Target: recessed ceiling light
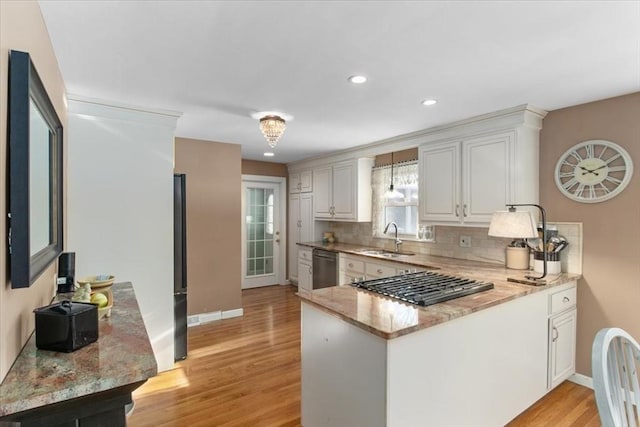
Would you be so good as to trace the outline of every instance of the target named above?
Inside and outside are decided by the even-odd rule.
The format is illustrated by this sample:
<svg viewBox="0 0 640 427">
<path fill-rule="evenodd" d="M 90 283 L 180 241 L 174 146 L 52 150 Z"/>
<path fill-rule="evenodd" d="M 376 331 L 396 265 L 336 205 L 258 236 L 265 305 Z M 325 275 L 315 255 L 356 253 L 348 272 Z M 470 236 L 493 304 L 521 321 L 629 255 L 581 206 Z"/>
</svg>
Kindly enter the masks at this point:
<svg viewBox="0 0 640 427">
<path fill-rule="evenodd" d="M 273 157 L 275 154 L 272 152 L 265 152 L 263 155 L 266 157 Z"/>
<path fill-rule="evenodd" d="M 437 100 L 433 99 L 426 99 L 422 101 L 422 103 L 424 106 L 428 106 L 435 105 L 437 102 Z"/>
<path fill-rule="evenodd" d="M 366 82 L 367 81 L 367 77 L 362 75 L 353 75 L 348 78 L 348 79 L 351 83 L 358 84 L 362 84 Z"/>
</svg>

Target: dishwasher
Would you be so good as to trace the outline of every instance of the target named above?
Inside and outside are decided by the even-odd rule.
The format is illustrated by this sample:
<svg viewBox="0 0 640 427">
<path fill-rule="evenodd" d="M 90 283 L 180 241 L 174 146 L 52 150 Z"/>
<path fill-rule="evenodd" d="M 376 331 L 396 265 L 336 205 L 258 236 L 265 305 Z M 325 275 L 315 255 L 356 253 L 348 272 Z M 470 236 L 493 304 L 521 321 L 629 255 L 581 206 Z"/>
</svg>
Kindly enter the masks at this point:
<svg viewBox="0 0 640 427">
<path fill-rule="evenodd" d="M 319 249 L 313 249 L 313 289 L 329 287 L 338 285 L 337 253 Z"/>
</svg>

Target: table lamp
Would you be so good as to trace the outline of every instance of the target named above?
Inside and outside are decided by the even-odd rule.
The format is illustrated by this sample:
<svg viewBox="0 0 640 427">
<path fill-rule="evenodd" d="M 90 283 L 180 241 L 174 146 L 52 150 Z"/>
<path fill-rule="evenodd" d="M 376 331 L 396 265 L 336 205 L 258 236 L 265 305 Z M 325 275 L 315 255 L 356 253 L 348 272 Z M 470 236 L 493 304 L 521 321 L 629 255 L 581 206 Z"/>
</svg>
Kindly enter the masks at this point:
<svg viewBox="0 0 640 427">
<path fill-rule="evenodd" d="M 546 231 L 546 217 L 544 209 L 540 205 L 534 204 L 507 204 L 508 211 L 496 211 L 492 216 L 488 233 L 489 236 L 511 238 L 538 238 L 537 226 L 532 214 L 527 211 L 516 211 L 516 207 L 521 206 L 530 206 L 538 208 L 541 212 L 543 233 L 543 242 L 545 241 Z M 543 275 L 538 277 L 529 275 L 524 276 L 527 279 L 536 281 L 544 278 L 547 273 L 547 248 L 543 243 Z M 527 264 L 528 262 L 528 249 L 527 251 Z M 507 266 L 509 269 L 509 264 L 507 261 Z"/>
</svg>

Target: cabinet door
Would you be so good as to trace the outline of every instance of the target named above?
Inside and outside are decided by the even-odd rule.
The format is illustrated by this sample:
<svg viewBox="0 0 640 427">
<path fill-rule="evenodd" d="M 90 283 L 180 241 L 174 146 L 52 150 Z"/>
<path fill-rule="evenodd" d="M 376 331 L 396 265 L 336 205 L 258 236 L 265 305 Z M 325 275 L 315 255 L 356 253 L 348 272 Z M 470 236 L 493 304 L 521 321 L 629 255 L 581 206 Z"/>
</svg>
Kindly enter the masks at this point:
<svg viewBox="0 0 640 427">
<path fill-rule="evenodd" d="M 289 195 L 288 237 L 288 258 L 289 280 L 297 280 L 298 276 L 297 272 L 298 270 L 298 247 L 296 243 L 301 241 L 300 238 L 300 208 L 301 204 L 299 195 Z"/>
<path fill-rule="evenodd" d="M 548 389 L 553 388 L 572 375 L 575 371 L 575 354 L 576 326 L 577 312 L 575 308 L 563 314 L 551 318 L 549 322 L 549 358 Z"/>
<path fill-rule="evenodd" d="M 301 190 L 301 174 L 297 172 L 295 173 L 290 173 L 289 176 L 289 193 L 291 194 L 295 194 L 300 192 Z"/>
<path fill-rule="evenodd" d="M 463 194 L 461 211 L 463 222 L 488 224 L 494 211 L 505 210 L 505 204 L 511 200 L 510 194 L 511 154 L 513 137 L 513 133 L 503 133 L 496 135 L 476 138 L 463 141 L 462 146 L 462 173 L 463 181 L 462 190 Z"/>
<path fill-rule="evenodd" d="M 357 198 L 356 187 L 357 183 L 356 166 L 353 161 L 349 161 L 339 163 L 333 166 L 333 180 L 332 184 L 333 204 L 333 216 L 337 219 L 356 219 L 356 212 Z"/>
<path fill-rule="evenodd" d="M 315 188 L 314 195 L 314 217 L 322 219 L 331 219 L 332 215 L 331 215 L 333 203 L 332 202 L 332 167 L 329 166 L 318 168 L 313 170 L 313 180 Z"/>
<path fill-rule="evenodd" d="M 304 290 L 312 291 L 313 285 L 312 263 L 305 260 L 298 260 L 298 288 Z"/>
<path fill-rule="evenodd" d="M 299 242 L 309 242 L 313 241 L 314 232 L 313 209 L 313 194 L 308 194 L 300 193 L 299 208 L 299 218 L 300 222 L 299 233 Z"/>
<path fill-rule="evenodd" d="M 422 147 L 419 152 L 419 175 L 420 199 L 419 206 L 421 219 L 426 221 L 459 223 L 461 221 L 460 192 L 460 144 L 457 140 L 453 142 Z"/>
<path fill-rule="evenodd" d="M 366 279 L 372 279 L 395 276 L 397 272 L 396 264 L 385 264 L 366 261 Z"/>
<path fill-rule="evenodd" d="M 302 192 L 309 192 L 313 191 L 312 181 L 312 172 L 313 171 L 309 170 L 308 171 L 304 171 L 300 172 L 300 176 L 299 181 L 300 185 L 299 190 Z"/>
</svg>

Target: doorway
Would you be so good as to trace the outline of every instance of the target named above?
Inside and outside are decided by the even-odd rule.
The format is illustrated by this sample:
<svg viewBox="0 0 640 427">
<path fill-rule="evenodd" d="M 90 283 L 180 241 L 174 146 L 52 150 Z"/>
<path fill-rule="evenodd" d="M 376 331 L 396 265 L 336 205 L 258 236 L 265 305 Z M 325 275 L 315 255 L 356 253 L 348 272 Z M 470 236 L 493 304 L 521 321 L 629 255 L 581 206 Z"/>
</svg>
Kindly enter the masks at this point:
<svg viewBox="0 0 640 427">
<path fill-rule="evenodd" d="M 242 285 L 243 289 L 284 283 L 285 260 L 286 224 L 285 214 L 286 210 L 286 178 L 265 176 L 243 175 L 242 180 L 242 256 L 243 260 L 242 275 Z"/>
</svg>

